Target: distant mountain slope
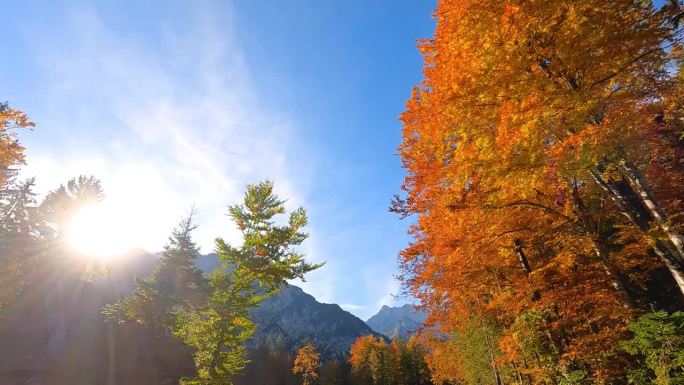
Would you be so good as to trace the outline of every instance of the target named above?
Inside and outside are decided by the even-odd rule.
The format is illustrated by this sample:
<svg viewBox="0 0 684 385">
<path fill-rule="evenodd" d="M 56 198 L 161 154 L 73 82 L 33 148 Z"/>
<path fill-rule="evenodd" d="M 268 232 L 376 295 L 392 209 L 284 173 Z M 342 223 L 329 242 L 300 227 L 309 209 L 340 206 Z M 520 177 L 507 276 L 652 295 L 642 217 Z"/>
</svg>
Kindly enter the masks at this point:
<svg viewBox="0 0 684 385">
<path fill-rule="evenodd" d="M 250 344 L 253 347 L 263 342 L 282 347 L 293 352 L 304 343 L 311 342 L 317 347 L 322 356 L 322 361 L 344 357 L 348 354 L 350 346 L 357 337 L 370 334 L 378 335 L 360 319 L 335 304 L 327 304 L 321 303 L 298 287 L 290 285 L 281 289 L 280 293 L 274 297 L 267 300 L 252 312 L 255 321 L 258 325 L 255 335 Z"/>
<path fill-rule="evenodd" d="M 203 271 L 205 275 L 209 273 L 220 264 L 217 254 L 215 252 L 203 255 L 200 255 L 197 259 L 195 263 L 198 268 Z"/>
<path fill-rule="evenodd" d="M 267 300 L 251 312 L 254 321 L 258 326 L 255 334 L 247 346 L 252 349 L 263 343 L 286 350 L 294 352 L 302 345 L 307 342 L 314 343 L 321 354 L 322 361 L 344 357 L 348 354 L 350 346 L 357 337 L 370 334 L 377 334 L 360 319 L 335 304 L 323 304 L 297 286 L 290 285 L 285 287 L 275 296 Z M 220 264 L 215 253 L 200 256 L 197 261 L 198 267 L 207 273 Z"/>
<path fill-rule="evenodd" d="M 401 307 L 393 307 L 383 306 L 378 313 L 370 318 L 366 322 L 375 332 L 383 334 L 390 338 L 403 337 L 408 337 L 416 331 L 422 326 L 426 315 L 422 312 L 417 312 L 412 305 L 407 304 Z"/>
</svg>

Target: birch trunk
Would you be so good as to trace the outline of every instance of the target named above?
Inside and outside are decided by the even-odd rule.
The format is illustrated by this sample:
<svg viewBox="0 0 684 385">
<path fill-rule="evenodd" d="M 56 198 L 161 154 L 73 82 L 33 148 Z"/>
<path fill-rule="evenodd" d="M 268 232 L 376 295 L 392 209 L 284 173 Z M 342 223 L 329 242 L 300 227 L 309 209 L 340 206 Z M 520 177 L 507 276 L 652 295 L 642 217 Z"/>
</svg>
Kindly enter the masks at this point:
<svg viewBox="0 0 684 385">
<path fill-rule="evenodd" d="M 630 207 L 628 200 L 616 189 L 603 179 L 600 171 L 594 168 L 589 171 L 597 184 L 611 199 L 616 205 L 622 214 L 626 216 L 635 227 L 646 233 L 650 228 L 647 221 L 634 208 Z M 661 259 L 673 278 L 682 296 L 684 296 L 684 269 L 678 258 L 668 246 L 662 242 L 657 241 L 653 249 L 656 254 Z"/>
<path fill-rule="evenodd" d="M 623 307 L 628 308 L 634 307 L 634 303 L 628 291 L 623 274 L 621 274 L 608 257 L 607 253 L 601 246 L 594 242 L 594 249 L 596 254 L 601 261 L 602 266 L 607 276 L 610 278 L 611 284 L 616 291 L 622 303 Z"/>
<path fill-rule="evenodd" d="M 610 259 L 607 251 L 601 238 L 601 233 L 600 228 L 587 208 L 584 204 L 579 194 L 575 185 L 573 189 L 573 198 L 576 210 L 577 210 L 585 231 L 592 236 L 592 245 L 595 253 L 601 262 L 603 268 L 613 287 L 616 291 L 622 303 L 623 307 L 628 308 L 634 307 L 634 302 L 627 288 L 626 280 L 624 276 Z"/>
<path fill-rule="evenodd" d="M 681 234 L 671 228 L 667 220 L 667 216 L 658 203 L 648 184 L 643 176 L 641 175 L 636 166 L 629 162 L 623 161 L 621 165 L 625 175 L 630 184 L 637 194 L 654 219 L 660 230 L 667 235 L 675 250 L 679 259 L 684 261 L 684 243 Z"/>
</svg>

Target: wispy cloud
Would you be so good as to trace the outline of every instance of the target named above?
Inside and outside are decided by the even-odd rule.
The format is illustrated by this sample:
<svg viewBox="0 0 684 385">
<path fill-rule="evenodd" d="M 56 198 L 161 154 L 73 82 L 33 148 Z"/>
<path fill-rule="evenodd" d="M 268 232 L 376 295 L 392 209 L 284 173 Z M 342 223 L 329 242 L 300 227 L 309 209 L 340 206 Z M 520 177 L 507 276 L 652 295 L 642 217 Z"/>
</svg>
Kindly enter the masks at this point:
<svg viewBox="0 0 684 385">
<path fill-rule="evenodd" d="M 291 116 L 263 105 L 263 95 L 275 90 L 256 88 L 238 31 L 234 31 L 233 12 L 229 2 L 198 1 L 169 5 L 169 14 L 130 22 L 137 13 L 127 10 L 120 21 L 115 14 L 127 5 L 79 5 L 77 1 L 49 18 L 49 25 L 37 33 L 28 26 L 25 36 L 26 50 L 31 52 L 33 75 L 40 87 L 35 90 L 36 115 L 29 111 L 39 129 L 22 137 L 28 152 L 28 165 L 23 176 L 35 176 L 42 193 L 79 174 L 92 174 L 101 177 L 108 201 L 127 222 L 128 231 L 136 244 L 149 250 L 160 250 L 174 224 L 194 204 L 199 211 L 196 239 L 207 253 L 211 251 L 218 235 L 236 244 L 241 237 L 226 215 L 226 205 L 241 201 L 245 184 L 268 178 L 275 182 L 278 194 L 287 199 L 288 209 L 304 205 L 311 214 L 310 237 L 302 248 L 312 262 L 327 262 L 324 267 L 308 275 L 306 282 L 293 282 L 323 302 L 342 302 L 344 308 L 365 317 L 384 304 L 392 304 L 398 283 L 386 279 L 390 274 L 386 260 L 394 256 L 378 244 L 385 241 L 385 229 L 363 226 L 364 219 L 353 203 L 334 196 L 310 196 L 321 180 L 330 180 L 329 168 L 350 180 L 356 174 L 324 158 L 326 149 L 316 149 L 315 156 L 303 149 L 315 147 L 315 143 L 303 143 L 297 116 Z M 335 192 L 339 185 L 332 185 L 323 190 Z"/>
<path fill-rule="evenodd" d="M 23 175 L 39 177 L 39 187 L 45 191 L 78 174 L 94 174 L 102 179 L 108 203 L 121 208 L 121 214 L 130 218 L 129 232 L 136 234 L 135 244 L 150 250 L 160 250 L 173 225 L 194 204 L 199 211 L 196 238 L 205 252 L 211 252 L 216 236 L 237 243 L 241 238 L 226 216 L 226 205 L 241 201 L 245 184 L 268 178 L 275 182 L 278 194 L 287 199 L 289 209 L 306 204 L 308 179 L 315 163 L 297 149 L 295 125 L 292 118 L 279 115 L 260 106 L 258 93 L 250 83 L 250 73 L 236 36 L 230 25 L 230 7 L 202 8 L 194 5 L 188 9 L 188 22 L 183 30 L 166 30 L 153 41 L 142 42 L 113 27 L 103 14 L 92 8 L 75 8 L 69 12 L 58 41 L 36 41 L 37 63 L 44 68 L 48 84 L 44 119 L 39 128 L 55 136 L 52 146 L 29 146 L 29 164 Z M 328 270 L 315 273 L 302 286 L 322 301 L 331 301 L 333 297 L 333 273 Z M 305 251 L 314 262 L 322 259 L 316 247 L 315 229 L 309 227 L 312 237 L 305 243 Z"/>
<path fill-rule="evenodd" d="M 194 6 L 188 15 L 191 22 L 182 30 L 167 30 L 154 41 L 143 44 L 114 27 L 95 8 L 73 9 L 66 20 L 62 45 L 49 46 L 52 42 L 39 42 L 37 59 L 46 71 L 49 84 L 46 110 L 50 112 L 40 130 L 56 130 L 55 146 L 33 152 L 29 146 L 29 166 L 24 174 L 41 176 L 40 185 L 44 190 L 76 174 L 91 173 L 102 178 L 109 201 L 128 208 L 132 221 L 147 229 L 147 240 L 142 246 L 153 249 L 161 248 L 171 226 L 193 203 L 198 207 L 201 226 L 196 235 L 205 251 L 210 251 L 215 237 L 220 235 L 236 242 L 238 236 L 225 216 L 227 204 L 239 201 L 246 183 L 268 178 L 275 181 L 277 190 L 292 206 L 304 204 L 306 193 L 297 179 L 303 173 L 293 171 L 307 162 L 300 162 L 290 150 L 294 145 L 293 125 L 289 118 L 275 115 L 259 106 L 257 94 L 250 83 L 250 74 L 230 26 L 219 25 L 212 12 L 221 12 L 229 18 L 230 8 L 208 9 Z"/>
<path fill-rule="evenodd" d="M 384 289 L 384 293 L 381 293 L 380 298 L 376 303 L 377 309 L 385 305 L 390 306 L 395 306 L 398 302 L 398 297 L 400 287 L 400 283 L 393 277 L 387 279 L 384 285 L 377 285 Z"/>
</svg>

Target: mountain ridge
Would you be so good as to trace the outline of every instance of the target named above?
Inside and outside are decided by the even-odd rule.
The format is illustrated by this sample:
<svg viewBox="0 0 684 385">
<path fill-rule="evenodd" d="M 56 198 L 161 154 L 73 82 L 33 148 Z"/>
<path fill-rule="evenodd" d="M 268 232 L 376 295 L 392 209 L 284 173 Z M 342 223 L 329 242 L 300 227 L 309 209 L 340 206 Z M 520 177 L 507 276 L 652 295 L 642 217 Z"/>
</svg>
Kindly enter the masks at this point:
<svg viewBox="0 0 684 385">
<path fill-rule="evenodd" d="M 392 339 L 400 337 L 407 338 L 415 334 L 423 325 L 426 316 L 424 312 L 416 311 L 414 306 L 409 304 L 398 307 L 391 307 L 384 304 L 380 310 L 365 322 L 373 331 L 384 335 Z"/>
</svg>

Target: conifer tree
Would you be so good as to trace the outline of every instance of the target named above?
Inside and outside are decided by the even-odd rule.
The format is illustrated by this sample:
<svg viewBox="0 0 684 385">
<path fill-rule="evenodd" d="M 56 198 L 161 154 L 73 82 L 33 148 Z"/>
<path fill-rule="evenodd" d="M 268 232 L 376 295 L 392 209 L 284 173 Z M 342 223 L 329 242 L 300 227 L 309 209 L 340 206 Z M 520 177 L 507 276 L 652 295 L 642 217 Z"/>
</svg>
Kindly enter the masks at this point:
<svg viewBox="0 0 684 385">
<path fill-rule="evenodd" d="M 307 223 L 306 212 L 300 207 L 289 214 L 287 224 L 278 226 L 275 222 L 278 215 L 286 213 L 284 202 L 275 195 L 270 181 L 247 186 L 243 204 L 229 206 L 229 214 L 243 235 L 242 246 L 233 246 L 221 239 L 217 239 L 217 251 L 221 263 L 209 276 L 210 297 L 206 303 L 194 310 L 180 313 L 176 335 L 185 343 L 196 349 L 194 356 L 197 372 L 196 378 L 186 378 L 181 381 L 183 385 L 229 385 L 233 376 L 244 368 L 246 361 L 244 342 L 253 334 L 255 328 L 248 311 L 273 294 L 290 279 L 304 278 L 304 274 L 321 266 L 306 262 L 302 254 L 294 249 L 309 236 L 301 230 Z"/>
<path fill-rule="evenodd" d="M 12 181 L 0 194 L 0 318 L 2 314 L 2 307 L 19 295 L 30 279 L 28 275 L 35 265 L 37 257 L 44 251 L 41 245 L 42 237 L 45 232 L 46 227 L 39 214 L 33 189 L 34 183 L 33 178 L 23 182 Z"/>
<path fill-rule="evenodd" d="M 159 263 L 148 277 L 136 279 L 133 293 L 116 304 L 105 308 L 105 313 L 112 315 L 119 311 L 124 319 L 131 320 L 161 332 L 173 332 L 175 328 L 175 322 L 180 310 L 190 311 L 208 297 L 208 286 L 207 281 L 195 264 L 196 260 L 199 255 L 199 249 L 192 238 L 192 232 L 197 226 L 193 224 L 194 208 L 176 227 L 169 238 Z"/>
<path fill-rule="evenodd" d="M 343 375 L 344 377 L 343 369 L 339 362 L 335 361 L 327 361 L 322 367 L 320 373 L 320 385 L 343 385 L 344 381 Z"/>
</svg>

